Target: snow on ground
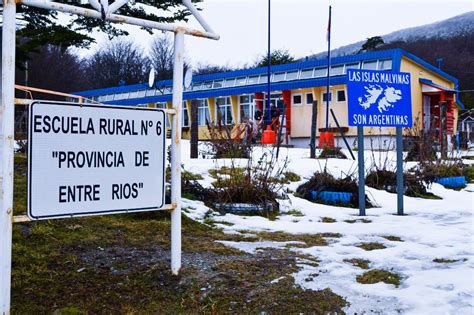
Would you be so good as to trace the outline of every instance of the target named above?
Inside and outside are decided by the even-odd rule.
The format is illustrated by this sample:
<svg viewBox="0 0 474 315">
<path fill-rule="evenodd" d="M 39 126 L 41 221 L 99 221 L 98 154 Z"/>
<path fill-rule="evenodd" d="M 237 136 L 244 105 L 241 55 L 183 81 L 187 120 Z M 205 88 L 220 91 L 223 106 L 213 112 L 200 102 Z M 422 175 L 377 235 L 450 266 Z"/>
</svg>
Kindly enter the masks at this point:
<svg viewBox="0 0 474 315">
<path fill-rule="evenodd" d="M 292 275 L 297 283 L 304 288 L 317 290 L 329 287 L 336 293 L 346 298 L 352 305 L 345 310 L 350 314 L 372 313 L 437 314 L 474 314 L 474 308 L 474 210 L 474 184 L 470 184 L 462 191 L 449 190 L 438 184 L 432 184 L 431 191 L 443 200 L 432 200 L 408 197 L 404 198 L 406 216 L 396 216 L 396 195 L 367 187 L 366 192 L 379 207 L 367 209 L 367 217 L 370 223 L 349 223 L 344 220 L 360 219 L 357 209 L 329 206 L 313 203 L 289 194 L 290 199 L 284 202 L 286 210 L 299 210 L 303 215 L 296 216 L 283 213 L 274 222 L 262 217 L 211 214 L 213 220 L 226 223 L 219 226 L 229 233 L 237 233 L 241 230 L 250 231 L 281 231 L 293 234 L 304 233 L 340 233 L 343 237 L 330 239 L 329 245 L 306 248 L 295 247 L 290 250 L 316 257 L 321 262 L 319 266 L 300 264 L 301 270 Z M 355 161 L 337 159 L 311 160 L 307 149 L 285 149 L 281 151 L 280 161 L 288 157 L 288 169 L 302 176 L 302 181 L 288 185 L 293 191 L 316 171 L 325 167 L 335 176 L 352 173 L 357 170 Z M 402 278 L 400 287 L 384 283 L 364 284 L 357 283 L 355 277 L 367 271 L 342 261 L 354 258 L 370 260 L 370 269 L 383 269 L 399 274 Z M 186 170 L 204 175 L 203 185 L 209 185 L 213 180 L 207 175 L 208 169 L 230 164 L 230 160 L 189 159 L 189 142 L 184 141 L 183 162 Z M 269 247 L 279 248 L 295 243 L 290 239 L 286 242 L 221 242 L 226 245 L 251 253 Z M 200 202 L 184 200 L 183 206 L 191 218 L 202 221 L 205 215 L 210 216 L 209 209 Z M 386 249 L 366 251 L 354 245 L 372 241 L 384 244 Z M 372 160 L 383 161 L 388 153 L 374 154 L 366 151 L 366 165 L 370 164 Z M 459 260 L 454 263 L 437 263 L 432 261 L 436 258 Z M 399 236 L 404 242 L 390 241 L 381 236 Z M 321 223 L 322 216 L 338 220 L 334 223 Z M 388 159 L 395 164 L 395 152 L 390 152 Z M 254 154 L 261 155 L 266 149 L 256 148 Z M 405 163 L 405 169 L 413 167 L 416 163 Z M 247 160 L 236 160 L 246 166 Z"/>
</svg>

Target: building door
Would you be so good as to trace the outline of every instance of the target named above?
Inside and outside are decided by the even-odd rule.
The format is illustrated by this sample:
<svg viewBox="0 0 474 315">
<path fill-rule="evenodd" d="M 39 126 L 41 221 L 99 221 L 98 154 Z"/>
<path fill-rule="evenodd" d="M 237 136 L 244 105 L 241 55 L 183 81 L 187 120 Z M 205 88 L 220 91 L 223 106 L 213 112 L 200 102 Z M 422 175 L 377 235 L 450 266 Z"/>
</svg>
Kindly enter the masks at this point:
<svg viewBox="0 0 474 315">
<path fill-rule="evenodd" d="M 431 100 L 430 96 L 425 96 L 427 95 L 423 96 L 423 115 L 424 113 L 423 122 L 423 126 L 424 132 L 428 132 L 431 127 L 430 125 L 431 119 Z"/>
</svg>

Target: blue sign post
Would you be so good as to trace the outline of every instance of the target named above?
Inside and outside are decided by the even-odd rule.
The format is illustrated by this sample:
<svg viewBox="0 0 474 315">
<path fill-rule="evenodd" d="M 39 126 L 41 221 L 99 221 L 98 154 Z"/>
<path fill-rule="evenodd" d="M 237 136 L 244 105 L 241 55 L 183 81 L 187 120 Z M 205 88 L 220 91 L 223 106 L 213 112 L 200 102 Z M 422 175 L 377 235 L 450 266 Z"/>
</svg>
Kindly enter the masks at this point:
<svg viewBox="0 0 474 315">
<path fill-rule="evenodd" d="M 357 69 L 347 69 L 348 121 L 350 126 L 357 126 L 358 134 L 359 195 L 359 215 L 365 215 L 365 179 L 364 156 L 364 141 L 363 126 L 378 127 L 396 127 L 397 165 L 397 215 L 403 215 L 403 194 L 404 190 L 403 179 L 403 150 L 402 127 L 412 127 L 411 79 L 410 73 L 378 71 Z"/>
</svg>

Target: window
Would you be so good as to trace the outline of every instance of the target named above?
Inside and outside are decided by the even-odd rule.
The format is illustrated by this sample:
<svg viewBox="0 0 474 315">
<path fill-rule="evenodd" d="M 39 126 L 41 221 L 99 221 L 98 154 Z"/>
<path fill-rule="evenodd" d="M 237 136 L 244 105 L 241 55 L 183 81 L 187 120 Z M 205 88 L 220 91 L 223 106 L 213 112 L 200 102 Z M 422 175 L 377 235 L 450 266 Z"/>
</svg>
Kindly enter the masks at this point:
<svg viewBox="0 0 474 315">
<path fill-rule="evenodd" d="M 345 65 L 345 69 L 344 73 L 347 73 L 347 69 L 359 69 L 359 63 L 357 62 L 358 63 L 353 63 L 347 64 Z"/>
<path fill-rule="evenodd" d="M 261 75 L 259 81 L 260 85 L 262 83 L 267 83 L 268 81 L 268 76 L 266 75 Z"/>
<path fill-rule="evenodd" d="M 287 72 L 286 76 L 286 80 L 296 80 L 298 77 L 298 71 L 290 71 L 292 72 Z"/>
<path fill-rule="evenodd" d="M 302 94 L 300 93 L 296 94 L 293 94 L 292 97 L 292 105 L 295 106 L 301 106 L 302 104 Z"/>
<path fill-rule="evenodd" d="M 140 98 L 145 97 L 146 91 L 147 90 L 141 90 L 139 91 L 138 92 L 137 97 Z"/>
<path fill-rule="evenodd" d="M 313 77 L 313 71 L 314 69 L 312 68 L 310 69 L 303 69 L 301 72 L 300 79 L 305 79 Z"/>
<path fill-rule="evenodd" d="M 224 125 L 229 125 L 233 123 L 232 114 L 232 109 L 230 97 L 218 97 L 220 98 L 216 98 L 216 121 L 219 122 L 219 119 Z"/>
<path fill-rule="evenodd" d="M 138 91 L 132 91 L 131 93 L 130 91 L 129 98 L 132 99 L 137 98 Z"/>
<path fill-rule="evenodd" d="M 223 87 L 223 80 L 216 80 L 215 82 L 214 80 L 213 87 L 214 88 L 219 88 Z"/>
<path fill-rule="evenodd" d="M 207 99 L 200 99 L 198 100 L 192 100 L 193 104 L 197 104 L 194 106 L 197 106 L 198 110 L 198 125 L 200 126 L 204 126 L 206 125 L 206 121 L 210 121 L 209 114 Z"/>
<path fill-rule="evenodd" d="M 213 85 L 213 82 L 211 81 L 207 81 L 203 83 L 203 88 L 206 89 L 211 89 Z"/>
<path fill-rule="evenodd" d="M 167 109 L 166 102 L 159 102 L 155 104 L 155 107 L 161 109 Z M 166 112 L 165 114 L 165 127 L 168 128 L 170 127 L 169 115 Z"/>
<path fill-rule="evenodd" d="M 278 72 L 280 73 L 275 73 L 273 77 L 273 82 L 276 82 L 283 81 L 285 78 L 286 73 L 284 72 Z"/>
<path fill-rule="evenodd" d="M 251 76 L 248 78 L 248 82 L 249 86 L 251 84 L 257 84 L 259 79 L 259 78 L 258 74 L 257 76 Z"/>
<path fill-rule="evenodd" d="M 128 93 L 119 93 L 121 94 L 117 94 L 115 97 L 115 100 L 120 100 L 129 98 L 128 97 Z"/>
<path fill-rule="evenodd" d="M 182 127 L 189 127 L 189 119 L 187 107 L 185 102 L 183 102 L 182 115 Z"/>
<path fill-rule="evenodd" d="M 323 77 L 327 75 L 327 68 L 316 68 L 314 73 L 314 77 Z"/>
<path fill-rule="evenodd" d="M 377 68 L 377 60 L 372 60 L 374 61 L 364 61 L 362 67 L 362 69 L 371 70 L 376 70 Z"/>
<path fill-rule="evenodd" d="M 346 101 L 345 90 L 338 90 L 337 93 L 337 102 L 344 102 Z"/>
<path fill-rule="evenodd" d="M 245 85 L 247 80 L 247 77 L 238 77 L 236 80 L 236 85 L 238 86 Z"/>
<path fill-rule="evenodd" d="M 313 97 L 313 93 L 309 92 L 311 93 L 306 93 L 305 95 L 306 105 L 312 105 L 314 99 Z"/>
<path fill-rule="evenodd" d="M 239 97 L 240 117 L 240 122 L 244 122 L 243 121 L 246 117 L 253 120 L 254 116 L 255 107 L 254 100 L 254 95 L 242 95 Z"/>
<path fill-rule="evenodd" d="M 378 69 L 381 70 L 391 70 L 392 68 L 392 61 L 391 59 L 388 59 L 384 60 L 379 60 Z"/>
<path fill-rule="evenodd" d="M 331 76 L 342 75 L 343 73 L 344 66 L 342 65 L 338 65 L 340 66 L 332 66 L 331 69 L 330 74 Z"/>
<path fill-rule="evenodd" d="M 193 86 L 193 90 L 201 90 L 203 87 L 202 82 L 196 82 L 198 83 L 194 83 Z"/>
<path fill-rule="evenodd" d="M 106 94 L 105 101 L 112 101 L 114 96 L 113 94 L 108 94 L 107 96 Z"/>
<path fill-rule="evenodd" d="M 235 83 L 235 78 L 228 78 L 230 79 L 226 79 L 224 85 L 226 87 L 233 87 Z"/>
<path fill-rule="evenodd" d="M 326 92 L 322 92 L 322 101 L 324 104 L 327 100 L 327 94 Z M 330 104 L 332 101 L 332 91 L 330 91 L 329 100 Z"/>
<path fill-rule="evenodd" d="M 146 97 L 153 96 L 155 96 L 156 90 L 157 89 L 149 89 L 147 90 L 146 91 Z"/>
</svg>

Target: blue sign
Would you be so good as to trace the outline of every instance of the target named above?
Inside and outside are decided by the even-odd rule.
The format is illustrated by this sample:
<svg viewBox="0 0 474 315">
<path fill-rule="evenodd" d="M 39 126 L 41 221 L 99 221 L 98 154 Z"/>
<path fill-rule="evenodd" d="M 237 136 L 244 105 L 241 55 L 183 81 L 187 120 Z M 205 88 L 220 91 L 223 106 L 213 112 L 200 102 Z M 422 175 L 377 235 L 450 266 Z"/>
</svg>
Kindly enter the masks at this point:
<svg viewBox="0 0 474 315">
<path fill-rule="evenodd" d="M 347 77 L 348 111 L 349 116 L 348 121 L 350 126 L 370 126 L 393 127 L 412 127 L 411 80 L 410 73 L 392 72 L 352 69 L 348 69 Z"/>
</svg>

